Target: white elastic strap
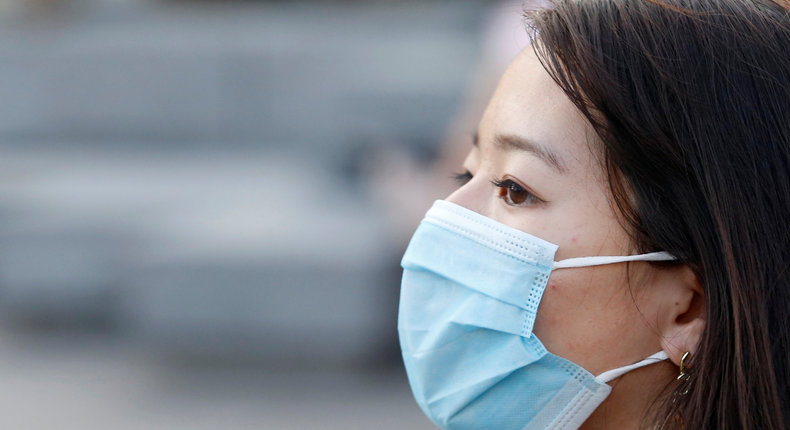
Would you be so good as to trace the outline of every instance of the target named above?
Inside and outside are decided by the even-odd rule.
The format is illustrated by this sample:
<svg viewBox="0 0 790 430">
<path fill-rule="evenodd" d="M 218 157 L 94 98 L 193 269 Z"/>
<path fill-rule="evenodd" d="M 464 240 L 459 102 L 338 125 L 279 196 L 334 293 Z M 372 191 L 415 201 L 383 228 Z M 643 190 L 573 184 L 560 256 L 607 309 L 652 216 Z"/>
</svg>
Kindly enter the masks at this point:
<svg viewBox="0 0 790 430">
<path fill-rule="evenodd" d="M 635 369 L 666 360 L 670 357 L 663 350 L 637 363 L 608 371 L 598 375 L 595 379 L 600 382 L 607 383 Z"/>
<path fill-rule="evenodd" d="M 594 266 L 633 261 L 673 261 L 677 259 L 667 252 L 654 252 L 645 254 L 624 256 L 601 256 L 587 257 L 571 258 L 553 262 L 553 269 L 573 268 Z"/>
</svg>

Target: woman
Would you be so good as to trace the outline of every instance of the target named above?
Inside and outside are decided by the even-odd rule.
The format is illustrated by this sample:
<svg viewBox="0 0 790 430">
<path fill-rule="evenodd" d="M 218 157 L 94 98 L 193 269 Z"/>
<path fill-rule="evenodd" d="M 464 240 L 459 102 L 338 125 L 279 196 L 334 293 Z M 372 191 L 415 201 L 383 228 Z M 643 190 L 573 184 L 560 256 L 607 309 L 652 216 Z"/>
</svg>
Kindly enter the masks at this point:
<svg viewBox="0 0 790 430">
<path fill-rule="evenodd" d="M 790 425 L 790 127 L 790 6 L 769 0 L 555 0 L 552 7 L 528 14 L 537 39 L 507 70 L 479 126 L 456 192 L 433 206 L 418 229 L 404 257 L 399 330 L 405 364 L 417 402 L 436 424 L 447 429 L 535 429 L 539 428 L 782 429 Z"/>
</svg>

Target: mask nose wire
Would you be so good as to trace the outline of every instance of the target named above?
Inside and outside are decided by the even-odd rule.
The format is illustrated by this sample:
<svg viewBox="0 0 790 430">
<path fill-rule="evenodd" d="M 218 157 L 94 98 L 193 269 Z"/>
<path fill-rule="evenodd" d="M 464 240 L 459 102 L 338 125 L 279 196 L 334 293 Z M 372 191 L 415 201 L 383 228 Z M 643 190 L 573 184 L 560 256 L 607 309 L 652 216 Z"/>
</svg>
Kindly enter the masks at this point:
<svg viewBox="0 0 790 430">
<path fill-rule="evenodd" d="M 654 252 L 652 253 L 624 256 L 598 256 L 571 258 L 559 261 L 553 263 L 552 269 L 558 269 L 584 267 L 603 265 L 610 264 L 633 261 L 673 261 L 677 259 L 667 252 Z"/>
</svg>

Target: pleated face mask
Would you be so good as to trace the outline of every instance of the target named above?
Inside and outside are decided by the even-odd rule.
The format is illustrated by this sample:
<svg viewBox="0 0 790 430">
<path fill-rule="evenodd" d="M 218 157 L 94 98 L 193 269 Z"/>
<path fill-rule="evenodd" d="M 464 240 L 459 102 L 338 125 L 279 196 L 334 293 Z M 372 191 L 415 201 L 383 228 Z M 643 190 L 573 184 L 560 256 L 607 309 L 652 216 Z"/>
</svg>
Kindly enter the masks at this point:
<svg viewBox="0 0 790 430">
<path fill-rule="evenodd" d="M 581 367 L 547 351 L 532 331 L 541 298 L 552 270 L 633 261 L 662 261 L 675 259 L 665 252 L 630 256 L 577 258 L 554 262 L 557 246 L 449 202 L 436 201 L 414 235 L 402 260 L 403 276 L 399 310 L 398 329 L 403 358 L 413 393 L 420 407 L 433 422 L 443 429 L 494 429 L 498 430 L 577 429 L 612 391 L 607 382 L 631 370 L 666 359 L 666 354 L 662 351 L 638 363 L 609 371 L 596 377 Z"/>
</svg>

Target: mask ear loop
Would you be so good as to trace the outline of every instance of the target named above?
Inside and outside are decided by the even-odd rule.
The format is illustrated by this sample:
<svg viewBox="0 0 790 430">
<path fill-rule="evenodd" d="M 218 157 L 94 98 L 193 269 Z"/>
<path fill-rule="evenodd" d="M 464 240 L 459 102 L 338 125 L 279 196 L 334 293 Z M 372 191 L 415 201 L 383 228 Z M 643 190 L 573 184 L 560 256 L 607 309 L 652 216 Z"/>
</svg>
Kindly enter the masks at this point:
<svg viewBox="0 0 790 430">
<path fill-rule="evenodd" d="M 585 267 L 602 265 L 634 261 L 674 261 L 677 259 L 667 252 L 654 252 L 652 253 L 624 256 L 599 256 L 571 258 L 554 262 L 552 268 L 556 269 Z"/>
<path fill-rule="evenodd" d="M 607 371 L 595 377 L 596 380 L 603 383 L 607 383 L 633 370 L 659 362 L 666 360 L 669 358 L 666 352 L 662 350 L 639 362 L 634 364 Z"/>
</svg>

